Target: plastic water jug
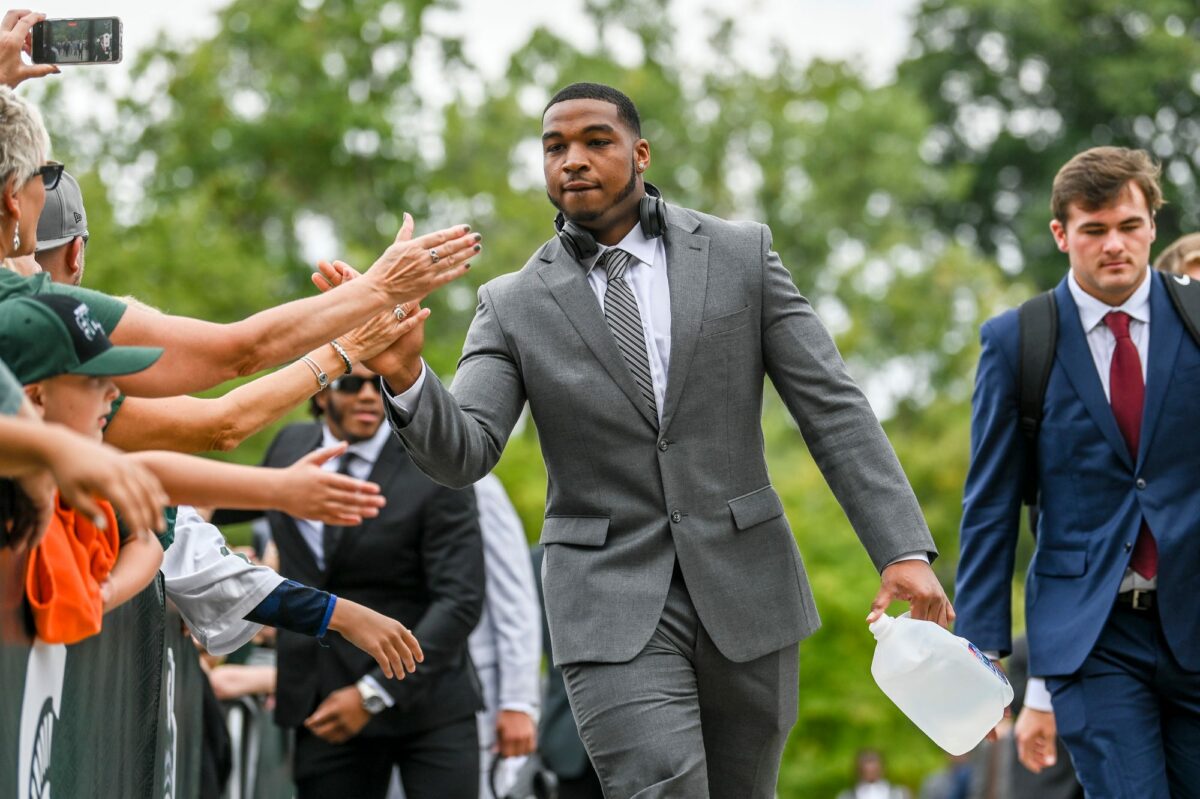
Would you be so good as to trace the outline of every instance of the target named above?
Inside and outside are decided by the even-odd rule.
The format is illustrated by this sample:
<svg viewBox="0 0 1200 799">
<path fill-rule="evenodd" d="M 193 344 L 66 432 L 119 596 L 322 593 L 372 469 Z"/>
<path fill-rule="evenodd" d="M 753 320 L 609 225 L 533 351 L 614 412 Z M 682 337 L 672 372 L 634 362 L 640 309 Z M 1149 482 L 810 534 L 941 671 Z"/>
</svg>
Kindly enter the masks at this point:
<svg viewBox="0 0 1200 799">
<path fill-rule="evenodd" d="M 953 756 L 971 751 L 1003 717 L 1004 710 L 1013 700 L 1013 690 L 1004 674 L 973 644 L 930 621 L 914 620 L 906 613 L 898 618 L 883 615 L 868 627 L 878 640 L 872 664 L 872 675 L 883 692 L 932 740 Z"/>
</svg>

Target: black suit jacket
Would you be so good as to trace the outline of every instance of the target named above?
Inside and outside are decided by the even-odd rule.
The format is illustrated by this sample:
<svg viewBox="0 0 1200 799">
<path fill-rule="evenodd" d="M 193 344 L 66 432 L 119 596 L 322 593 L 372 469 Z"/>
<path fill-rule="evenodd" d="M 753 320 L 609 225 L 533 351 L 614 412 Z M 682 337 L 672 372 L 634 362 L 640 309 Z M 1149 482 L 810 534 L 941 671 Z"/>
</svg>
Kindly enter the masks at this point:
<svg viewBox="0 0 1200 799">
<path fill-rule="evenodd" d="M 279 552 L 282 575 L 365 605 L 408 626 L 420 642 L 426 660 L 402 680 L 386 679 L 372 657 L 330 631 L 322 641 L 279 629 L 276 723 L 298 727 L 326 696 L 370 673 L 397 703 L 373 718 L 360 734 L 371 736 L 405 734 L 435 727 L 472 715 L 482 707 L 481 688 L 468 654 L 467 641 L 481 614 L 485 581 L 482 546 L 473 489 L 453 490 L 436 484 L 417 469 L 394 436 L 383 447 L 369 479 L 379 484 L 388 503 L 379 516 L 355 528 L 344 528 L 332 550 L 325 553 L 326 568 L 322 571 L 291 517 L 276 511 L 266 513 Z M 265 466 L 286 467 L 316 448 L 321 440 L 321 425 L 310 423 L 287 426 L 275 437 L 264 459 Z"/>
</svg>

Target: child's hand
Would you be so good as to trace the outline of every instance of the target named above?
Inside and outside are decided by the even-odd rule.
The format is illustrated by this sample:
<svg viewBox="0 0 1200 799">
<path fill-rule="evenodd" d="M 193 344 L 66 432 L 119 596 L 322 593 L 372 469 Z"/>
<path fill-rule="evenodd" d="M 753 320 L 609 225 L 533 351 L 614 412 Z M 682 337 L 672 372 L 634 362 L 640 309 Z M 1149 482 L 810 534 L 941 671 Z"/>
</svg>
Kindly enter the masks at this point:
<svg viewBox="0 0 1200 799">
<path fill-rule="evenodd" d="M 402 680 L 406 673 L 415 671 L 417 663 L 423 661 L 423 653 L 419 644 L 412 632 L 399 622 L 355 602 L 338 597 L 329 626 L 358 648 L 374 657 L 386 677 Z"/>
</svg>

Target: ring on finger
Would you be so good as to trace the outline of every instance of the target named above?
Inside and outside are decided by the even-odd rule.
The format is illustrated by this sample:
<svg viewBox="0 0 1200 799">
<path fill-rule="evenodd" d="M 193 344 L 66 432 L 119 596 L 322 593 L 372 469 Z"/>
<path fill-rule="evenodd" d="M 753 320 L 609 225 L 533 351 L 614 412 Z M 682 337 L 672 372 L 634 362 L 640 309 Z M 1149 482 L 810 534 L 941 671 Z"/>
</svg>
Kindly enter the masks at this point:
<svg viewBox="0 0 1200 799">
<path fill-rule="evenodd" d="M 430 249 L 429 253 L 434 264 L 439 263 L 440 257 L 436 249 Z"/>
<path fill-rule="evenodd" d="M 402 321 L 407 317 L 407 313 L 402 304 L 397 304 L 393 310 L 393 314 L 398 322 Z"/>
</svg>

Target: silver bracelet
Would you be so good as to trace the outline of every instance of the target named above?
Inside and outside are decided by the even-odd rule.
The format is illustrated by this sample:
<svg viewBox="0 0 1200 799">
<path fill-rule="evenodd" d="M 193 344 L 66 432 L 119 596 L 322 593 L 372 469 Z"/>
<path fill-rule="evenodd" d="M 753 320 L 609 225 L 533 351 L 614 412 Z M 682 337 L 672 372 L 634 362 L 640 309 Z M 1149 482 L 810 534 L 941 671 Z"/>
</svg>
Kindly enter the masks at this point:
<svg viewBox="0 0 1200 799">
<path fill-rule="evenodd" d="M 345 364 L 345 370 L 343 374 L 348 375 L 352 372 L 352 363 L 345 350 L 335 338 L 330 344 Z"/>
<path fill-rule="evenodd" d="M 306 364 L 312 371 L 317 380 L 319 390 L 324 390 L 329 385 L 329 379 L 327 373 L 321 369 L 319 365 L 309 356 L 305 355 L 300 360 Z"/>
</svg>

